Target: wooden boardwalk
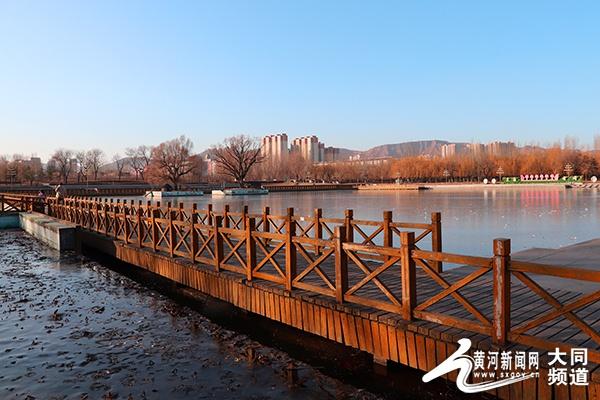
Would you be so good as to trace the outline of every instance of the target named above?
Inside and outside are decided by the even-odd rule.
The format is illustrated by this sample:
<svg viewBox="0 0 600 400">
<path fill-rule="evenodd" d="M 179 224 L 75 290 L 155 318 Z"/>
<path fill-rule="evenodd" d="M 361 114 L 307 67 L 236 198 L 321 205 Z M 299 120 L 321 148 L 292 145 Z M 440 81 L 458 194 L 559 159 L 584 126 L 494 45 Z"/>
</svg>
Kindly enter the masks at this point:
<svg viewBox="0 0 600 400">
<path fill-rule="evenodd" d="M 381 221 L 354 220 L 351 209 L 340 219 L 323 218 L 320 209 L 311 216 L 295 216 L 291 209 L 283 216 L 272 215 L 267 207 L 259 214 L 250 214 L 246 208 L 234 213 L 227 207 L 220 211 L 146 204 L 105 201 L 97 199 L 70 199 L 61 205 L 50 199 L 44 203 L 44 212 L 79 225 L 83 244 L 100 249 L 122 260 L 146 269 L 255 313 L 373 354 L 377 362 L 393 361 L 426 371 L 431 370 L 455 350 L 459 338 L 470 338 L 475 349 L 534 350 L 544 353 L 557 347 L 567 351 L 575 347 L 585 347 L 589 353 L 591 386 L 548 386 L 544 379 L 547 369 L 540 369 L 541 378 L 518 383 L 493 392 L 501 398 L 553 398 L 596 398 L 600 392 L 600 301 L 600 272 L 596 269 L 535 263 L 524 257 L 511 257 L 509 239 L 499 239 L 494 242 L 494 256 L 476 257 L 442 252 L 440 215 L 433 212 L 431 224 L 395 222 L 390 212 L 385 212 Z M 447 378 L 457 379 L 454 371 Z"/>
</svg>

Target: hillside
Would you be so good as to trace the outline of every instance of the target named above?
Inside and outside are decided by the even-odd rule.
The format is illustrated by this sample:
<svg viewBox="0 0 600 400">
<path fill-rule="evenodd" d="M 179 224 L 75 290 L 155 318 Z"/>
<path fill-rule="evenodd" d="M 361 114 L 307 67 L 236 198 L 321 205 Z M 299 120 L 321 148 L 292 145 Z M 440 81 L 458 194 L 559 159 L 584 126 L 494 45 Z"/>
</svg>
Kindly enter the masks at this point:
<svg viewBox="0 0 600 400">
<path fill-rule="evenodd" d="M 361 159 L 387 158 L 385 157 L 397 158 L 426 155 L 431 156 L 436 156 L 441 155 L 441 149 L 443 145 L 455 143 L 461 146 L 466 143 L 450 142 L 443 140 L 422 140 L 420 141 L 415 141 L 392 144 L 379 145 L 364 151 L 359 151 L 339 148 L 339 160 L 346 160 L 350 156 L 360 155 Z"/>
</svg>

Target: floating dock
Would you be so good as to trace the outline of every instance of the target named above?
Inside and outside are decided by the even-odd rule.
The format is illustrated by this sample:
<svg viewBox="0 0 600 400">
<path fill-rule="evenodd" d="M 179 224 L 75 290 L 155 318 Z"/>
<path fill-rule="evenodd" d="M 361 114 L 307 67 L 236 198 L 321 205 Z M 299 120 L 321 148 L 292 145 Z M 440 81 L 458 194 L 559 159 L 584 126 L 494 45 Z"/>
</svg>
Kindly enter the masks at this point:
<svg viewBox="0 0 600 400">
<path fill-rule="evenodd" d="M 361 185 L 357 186 L 357 190 L 363 190 L 380 191 L 384 190 L 395 191 L 411 191 L 428 190 L 432 188 L 426 186 L 420 185 L 414 185 L 392 184 L 369 184 L 367 185 Z"/>
</svg>

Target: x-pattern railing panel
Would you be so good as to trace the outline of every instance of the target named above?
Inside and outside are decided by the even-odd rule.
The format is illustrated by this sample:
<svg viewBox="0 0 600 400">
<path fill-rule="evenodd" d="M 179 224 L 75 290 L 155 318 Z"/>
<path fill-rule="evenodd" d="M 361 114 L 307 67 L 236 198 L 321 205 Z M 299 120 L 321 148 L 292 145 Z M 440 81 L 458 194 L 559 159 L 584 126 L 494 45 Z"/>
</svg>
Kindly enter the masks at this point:
<svg viewBox="0 0 600 400">
<path fill-rule="evenodd" d="M 394 266 L 398 267 L 401 260 L 400 254 L 390 256 L 385 262 L 375 262 L 371 261 L 370 252 L 366 248 L 360 252 L 355 249 L 350 249 L 344 248 L 344 251 L 348 257 L 349 265 L 354 265 L 358 267 L 357 274 L 362 273 L 361 277 L 357 276 L 358 281 L 348 288 L 343 297 L 350 302 L 367 305 L 386 310 L 393 310 L 399 313 L 402 307 L 402 301 L 389 286 L 389 282 L 384 282 L 380 275 L 387 271 Z M 384 297 L 382 299 L 373 293 L 360 295 L 358 292 L 362 289 L 366 289 L 366 284 L 373 284 Z M 398 271 L 398 278 L 400 275 L 400 271 Z"/>
<path fill-rule="evenodd" d="M 359 234 L 359 241 L 357 241 L 357 237 L 355 234 L 354 238 L 355 238 L 354 242 L 364 245 L 380 245 L 382 241 L 381 240 L 377 240 L 379 236 L 381 236 L 384 231 L 384 227 L 383 224 L 372 225 L 372 224 L 367 225 L 360 221 L 353 221 L 351 225 L 354 232 Z"/>
<path fill-rule="evenodd" d="M 168 220 L 162 219 L 155 219 L 155 226 L 156 238 L 153 239 L 156 244 L 156 248 L 163 250 L 170 253 L 171 248 L 171 244 L 170 235 L 171 227 Z"/>
<path fill-rule="evenodd" d="M 323 235 L 324 233 L 323 239 L 328 240 L 332 240 L 335 236 L 335 228 L 338 226 L 343 226 L 345 222 L 345 219 L 321 218 L 320 222 L 322 229 Z"/>
<path fill-rule="evenodd" d="M 191 238 L 192 234 L 191 225 L 183 221 L 173 221 L 172 226 L 174 237 L 173 252 L 178 255 L 184 257 L 189 256 L 192 252 Z"/>
<path fill-rule="evenodd" d="M 195 225 L 194 228 L 196 230 L 196 234 L 198 242 L 198 249 L 195 255 L 196 258 L 201 258 L 205 257 L 205 252 L 208 253 L 210 262 L 214 262 L 215 256 L 214 249 L 213 251 L 214 245 L 215 233 L 213 228 L 209 226 L 203 225 Z"/>
<path fill-rule="evenodd" d="M 309 238 L 314 236 L 314 232 L 316 228 L 316 223 L 314 219 L 315 218 L 295 217 L 294 221 L 296 232 L 296 237 L 305 237 Z"/>
<path fill-rule="evenodd" d="M 153 228 L 152 219 L 150 218 L 143 218 L 141 219 L 142 229 L 142 237 L 141 239 L 142 247 L 147 247 L 152 248 L 153 246 Z"/>
<path fill-rule="evenodd" d="M 136 241 L 138 240 L 139 228 L 139 224 L 137 215 L 127 215 L 125 221 L 125 222 L 128 226 L 127 233 L 127 240 L 130 242 Z"/>
<path fill-rule="evenodd" d="M 224 245 L 224 253 L 223 258 L 221 261 L 220 267 L 224 269 L 228 269 L 234 272 L 241 272 L 245 271 L 247 267 L 245 257 L 240 255 L 239 251 L 246 243 L 246 239 L 243 231 L 239 231 L 231 228 L 222 228 L 219 232 L 220 237 L 222 240 Z M 238 265 L 228 262 L 231 261 L 237 261 Z"/>
<path fill-rule="evenodd" d="M 487 330 L 492 328 L 492 321 L 486 317 L 483 312 L 474 305 L 459 291 L 491 271 L 491 265 L 477 268 L 475 271 L 453 282 L 448 281 L 448 279 L 434 269 L 425 258 L 414 258 L 417 266 L 432 280 L 439 285 L 442 290 L 425 300 L 415 307 L 415 314 L 425 319 L 432 315 L 438 316 L 436 312 L 429 312 L 426 310 L 447 297 L 450 296 L 467 311 L 470 316 L 474 318 L 481 330 Z M 461 327 L 468 328 L 474 326 L 472 319 L 454 317 Z"/>
<path fill-rule="evenodd" d="M 280 234 L 284 234 L 285 233 L 286 225 L 286 221 L 285 219 L 281 217 L 269 216 L 267 219 L 272 232 Z"/>
<path fill-rule="evenodd" d="M 292 282 L 292 286 L 305 290 L 313 291 L 328 296 L 335 296 L 335 272 L 333 267 L 335 252 L 334 243 L 331 241 L 313 239 L 301 237 L 294 237 L 293 244 L 297 253 L 306 264 L 303 270 L 299 270 Z M 320 251 L 313 251 L 316 247 Z M 301 263 L 297 263 L 299 268 Z"/>
<path fill-rule="evenodd" d="M 282 283 L 286 276 L 285 269 L 277 259 L 277 256 L 284 256 L 283 252 L 285 251 L 286 243 L 284 235 L 275 233 L 255 232 L 252 235 L 257 250 L 256 253 L 256 264 L 252 270 L 252 275 L 257 278 Z M 273 268 L 267 272 L 267 267 Z"/>
<path fill-rule="evenodd" d="M 516 325 L 510 327 L 510 337 L 512 341 L 548 348 L 552 348 L 556 345 L 551 338 L 544 337 L 548 326 L 561 322 L 569 324 L 575 332 L 580 332 L 577 337 L 583 336 L 589 338 L 587 347 L 600 348 L 600 335 L 594 325 L 598 317 L 589 317 L 598 314 L 599 309 L 600 290 L 591 290 L 561 300 L 552 294 L 550 290 L 541 286 L 535 279 L 540 276 L 552 276 L 554 280 L 562 278 L 588 281 L 600 286 L 600 276 L 594 271 L 516 261 L 511 266 L 511 275 L 526 287 L 547 305 L 551 307 Z M 595 351 L 590 354 L 590 358 L 595 362 L 600 362 L 600 352 Z"/>
</svg>

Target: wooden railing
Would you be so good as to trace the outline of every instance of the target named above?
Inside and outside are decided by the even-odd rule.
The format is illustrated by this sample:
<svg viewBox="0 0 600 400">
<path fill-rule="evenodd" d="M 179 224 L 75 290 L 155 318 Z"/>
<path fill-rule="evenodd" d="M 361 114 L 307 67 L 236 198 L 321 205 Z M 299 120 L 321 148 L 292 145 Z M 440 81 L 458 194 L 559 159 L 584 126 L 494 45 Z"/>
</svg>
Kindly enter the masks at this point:
<svg viewBox="0 0 600 400">
<path fill-rule="evenodd" d="M 535 281 L 539 276 L 550 277 L 556 280 L 567 279 L 576 289 L 578 281 L 596 284 L 600 284 L 600 271 L 594 270 L 517 261 L 509 261 L 509 267 L 504 272 L 503 278 L 507 281 L 514 277 L 528 288 L 533 296 L 541 299 L 550 307 L 538 313 L 532 318 L 516 321 L 511 320 L 512 315 L 509 311 L 502 322 L 502 329 L 505 333 L 508 340 L 513 341 L 540 348 L 553 349 L 557 347 L 565 347 L 561 340 L 549 340 L 540 336 L 541 327 L 551 325 L 559 318 L 569 322 L 570 326 L 563 330 L 562 336 L 568 336 L 571 344 L 566 347 L 582 347 L 597 349 L 590 353 L 590 358 L 593 362 L 600 363 L 600 335 L 597 330 L 599 310 L 600 290 L 591 290 L 561 301 L 548 290 Z M 510 298 L 505 301 L 510 305 Z M 555 325 L 549 329 L 557 329 Z"/>
<path fill-rule="evenodd" d="M 45 201 L 37 196 L 28 195 L 12 194 L 4 194 L 0 193 L 0 214 L 10 212 L 31 211 L 33 210 L 40 211 L 43 209 Z"/>
<path fill-rule="evenodd" d="M 494 343 L 501 345 L 510 342 L 550 349 L 555 347 L 568 348 L 576 344 L 588 348 L 591 362 L 600 362 L 600 337 L 596 330 L 597 318 L 587 317 L 600 315 L 600 291 L 570 296 L 568 300 L 556 297 L 539 283 L 540 277 L 600 283 L 600 272 L 580 269 L 521 262 L 510 260 L 510 239 L 495 239 L 493 245 L 493 257 L 477 257 L 441 252 L 441 217 L 435 212 L 429 224 L 393 222 L 391 212 L 384 213 L 382 221 L 355 220 L 351 210 L 346 211 L 344 218 L 324 218 L 318 208 L 311 217 L 298 217 L 290 207 L 284 215 L 273 215 L 267 207 L 259 214 L 251 214 L 246 207 L 233 213 L 227 205 L 219 213 L 210 206 L 204 209 L 177 207 L 117 201 L 81 199 L 67 199 L 61 202 L 48 198 L 46 208 L 50 215 L 79 225 L 84 228 L 136 246 L 213 266 L 215 270 L 243 275 L 247 281 L 264 280 L 280 285 L 287 291 L 303 291 L 330 297 L 341 304 L 354 304 L 397 314 L 407 321 L 419 320 L 489 336 Z M 572 324 L 569 337 L 562 340 L 553 338 L 546 324 L 558 318 L 564 318 Z M 432 236 L 433 250 L 423 250 L 417 246 L 425 236 Z M 442 272 L 441 264 L 454 264 L 462 268 Z M 405 229 L 422 230 L 418 235 Z"/>
</svg>

